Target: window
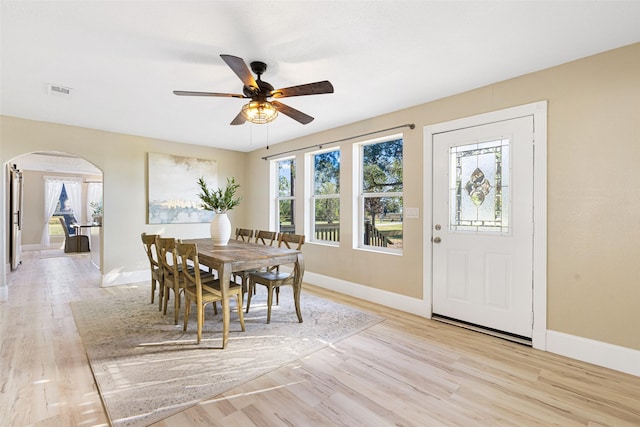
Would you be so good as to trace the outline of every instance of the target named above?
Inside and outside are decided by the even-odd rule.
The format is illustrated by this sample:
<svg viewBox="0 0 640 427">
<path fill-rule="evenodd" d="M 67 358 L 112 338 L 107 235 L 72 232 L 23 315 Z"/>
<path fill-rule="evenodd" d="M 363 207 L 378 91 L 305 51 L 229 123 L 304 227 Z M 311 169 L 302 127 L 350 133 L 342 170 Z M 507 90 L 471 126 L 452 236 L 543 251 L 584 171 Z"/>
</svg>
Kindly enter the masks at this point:
<svg viewBox="0 0 640 427">
<path fill-rule="evenodd" d="M 69 234 L 75 234 L 75 229 L 72 225 L 78 223 L 77 218 L 73 210 L 70 199 L 68 195 L 66 186 L 63 183 L 53 216 L 49 220 L 49 235 L 59 235 L 64 234 L 58 217 L 63 217 L 65 220 Z"/>
<path fill-rule="evenodd" d="M 463 146 L 455 146 L 450 148 L 450 214 L 449 227 L 451 231 L 461 231 L 486 232 L 506 234 L 510 232 L 509 222 L 510 202 L 510 174 L 509 157 L 510 143 L 508 139 L 499 139 L 492 141 Z"/>
<path fill-rule="evenodd" d="M 358 246 L 373 249 L 394 252 L 400 252 L 403 246 L 403 141 L 401 137 L 396 136 L 391 139 L 387 138 L 383 140 L 361 144 L 359 148 L 359 169 L 360 173 L 359 212 L 358 223 L 359 227 Z"/>
<path fill-rule="evenodd" d="M 277 190 L 276 205 L 277 231 L 284 233 L 295 233 L 295 177 L 296 173 L 295 158 L 282 159 L 275 162 L 275 176 L 277 181 L 276 186 Z"/>
<path fill-rule="evenodd" d="M 311 240 L 323 242 L 339 242 L 340 222 L 340 152 L 338 148 L 328 151 L 310 154 L 310 160 L 312 183 L 310 212 L 311 216 L 310 220 L 312 225 Z"/>
</svg>

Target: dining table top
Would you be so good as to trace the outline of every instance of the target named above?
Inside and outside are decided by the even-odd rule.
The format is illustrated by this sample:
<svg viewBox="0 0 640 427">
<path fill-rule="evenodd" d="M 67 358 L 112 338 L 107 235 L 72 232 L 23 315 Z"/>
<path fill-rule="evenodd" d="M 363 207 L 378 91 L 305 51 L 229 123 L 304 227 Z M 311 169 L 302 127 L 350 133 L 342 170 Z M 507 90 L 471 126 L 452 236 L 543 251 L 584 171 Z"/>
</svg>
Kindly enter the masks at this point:
<svg viewBox="0 0 640 427">
<path fill-rule="evenodd" d="M 195 243 L 197 248 L 199 259 L 206 265 L 208 261 L 219 264 L 222 263 L 230 264 L 233 272 L 253 268 L 253 263 L 259 266 L 272 265 L 268 263 L 277 261 L 288 262 L 295 262 L 302 251 L 298 250 L 234 240 L 229 240 L 228 244 L 224 246 L 215 246 L 211 238 L 200 238 L 198 239 L 185 239 L 181 242 L 188 243 Z M 209 267 L 216 268 L 214 264 Z"/>
</svg>

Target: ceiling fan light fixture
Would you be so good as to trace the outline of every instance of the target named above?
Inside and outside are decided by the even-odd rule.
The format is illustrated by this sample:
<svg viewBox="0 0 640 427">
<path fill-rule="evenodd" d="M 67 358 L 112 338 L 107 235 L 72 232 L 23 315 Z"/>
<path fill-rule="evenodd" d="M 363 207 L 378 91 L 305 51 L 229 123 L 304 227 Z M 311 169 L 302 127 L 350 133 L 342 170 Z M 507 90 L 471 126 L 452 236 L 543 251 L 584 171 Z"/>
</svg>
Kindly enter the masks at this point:
<svg viewBox="0 0 640 427">
<path fill-rule="evenodd" d="M 276 109 L 271 103 L 264 101 L 251 101 L 243 106 L 241 112 L 245 119 L 250 122 L 256 124 L 263 124 L 271 122 L 277 117 L 278 113 Z"/>
</svg>

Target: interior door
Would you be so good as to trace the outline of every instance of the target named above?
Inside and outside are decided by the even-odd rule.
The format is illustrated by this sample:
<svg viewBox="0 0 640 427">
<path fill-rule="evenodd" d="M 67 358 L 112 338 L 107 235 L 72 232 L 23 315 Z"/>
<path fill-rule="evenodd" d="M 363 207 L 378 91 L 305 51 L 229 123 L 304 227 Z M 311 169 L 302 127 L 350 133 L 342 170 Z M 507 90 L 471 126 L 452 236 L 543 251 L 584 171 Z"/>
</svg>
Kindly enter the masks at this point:
<svg viewBox="0 0 640 427">
<path fill-rule="evenodd" d="M 432 235 L 433 277 L 433 314 L 447 317 L 527 338 L 532 338 L 533 278 L 533 116 L 517 118 L 433 135 L 433 231 Z"/>
<path fill-rule="evenodd" d="M 11 270 L 15 270 L 21 262 L 21 240 L 22 218 L 23 192 L 23 188 L 22 173 L 13 165 L 10 170 L 10 220 L 11 224 L 10 229 L 10 250 Z"/>
</svg>

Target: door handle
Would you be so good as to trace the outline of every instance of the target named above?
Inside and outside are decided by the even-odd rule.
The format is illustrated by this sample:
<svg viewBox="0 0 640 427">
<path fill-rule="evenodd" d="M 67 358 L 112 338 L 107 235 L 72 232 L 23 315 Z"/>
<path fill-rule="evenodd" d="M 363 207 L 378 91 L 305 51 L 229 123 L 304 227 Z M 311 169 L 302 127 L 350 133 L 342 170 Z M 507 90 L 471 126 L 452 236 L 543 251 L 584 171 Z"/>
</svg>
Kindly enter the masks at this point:
<svg viewBox="0 0 640 427">
<path fill-rule="evenodd" d="M 437 244 L 441 243 L 441 238 L 439 237 L 435 237 L 432 239 L 433 243 Z"/>
</svg>

